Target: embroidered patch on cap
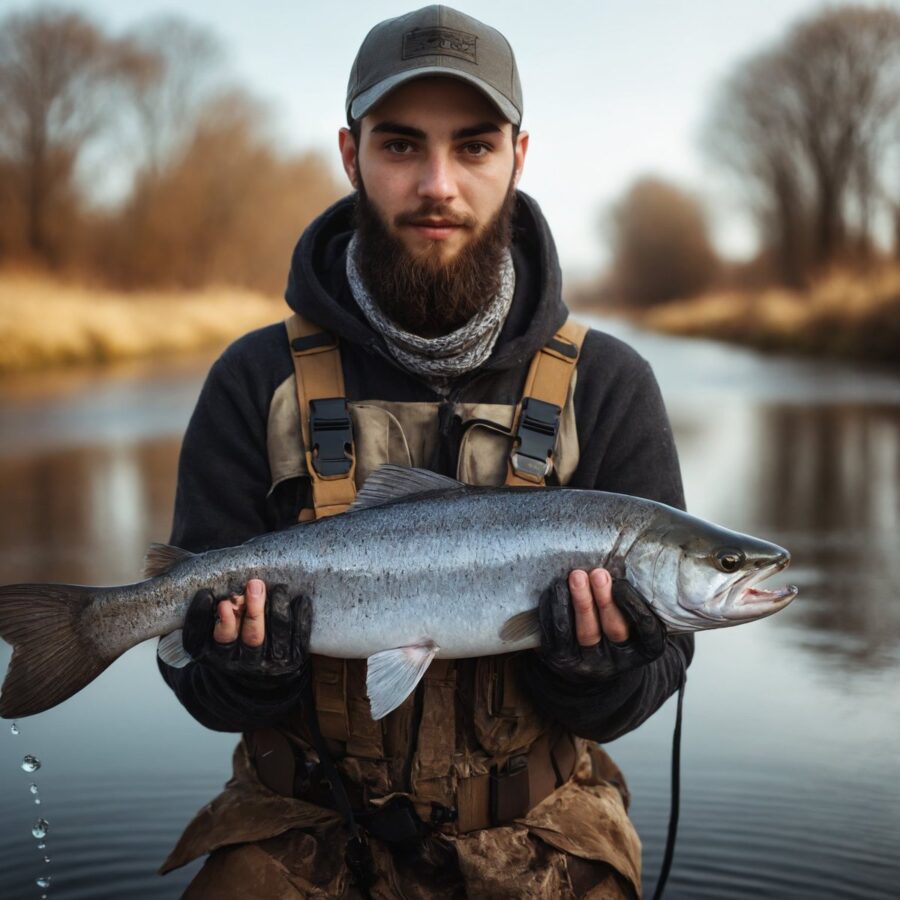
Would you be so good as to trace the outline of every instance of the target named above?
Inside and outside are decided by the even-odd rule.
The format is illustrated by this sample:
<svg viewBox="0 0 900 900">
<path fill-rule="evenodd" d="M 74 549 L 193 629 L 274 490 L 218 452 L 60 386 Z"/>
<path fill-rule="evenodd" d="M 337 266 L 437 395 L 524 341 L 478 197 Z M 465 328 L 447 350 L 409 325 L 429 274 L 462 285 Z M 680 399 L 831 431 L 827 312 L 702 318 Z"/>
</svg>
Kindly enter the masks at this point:
<svg viewBox="0 0 900 900">
<path fill-rule="evenodd" d="M 402 57 L 404 59 L 438 54 L 452 56 L 477 64 L 476 53 L 477 36 L 472 34 L 445 27 L 418 28 L 404 34 Z"/>
</svg>

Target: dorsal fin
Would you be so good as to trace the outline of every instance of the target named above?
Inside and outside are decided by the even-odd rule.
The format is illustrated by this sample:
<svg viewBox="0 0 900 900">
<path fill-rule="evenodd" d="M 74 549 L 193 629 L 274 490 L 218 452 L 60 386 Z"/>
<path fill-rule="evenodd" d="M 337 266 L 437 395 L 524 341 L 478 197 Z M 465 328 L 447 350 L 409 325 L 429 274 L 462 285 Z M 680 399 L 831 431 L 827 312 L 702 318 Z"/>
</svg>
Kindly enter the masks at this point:
<svg viewBox="0 0 900 900">
<path fill-rule="evenodd" d="M 374 507 L 427 492 L 456 490 L 466 487 L 463 483 L 454 479 L 423 469 L 404 467 L 386 463 L 377 469 L 366 479 L 349 511 Z"/>
<path fill-rule="evenodd" d="M 152 543 L 148 549 L 144 559 L 143 572 L 145 578 L 151 578 L 166 574 L 179 562 L 193 556 L 191 552 L 164 543 Z"/>
</svg>

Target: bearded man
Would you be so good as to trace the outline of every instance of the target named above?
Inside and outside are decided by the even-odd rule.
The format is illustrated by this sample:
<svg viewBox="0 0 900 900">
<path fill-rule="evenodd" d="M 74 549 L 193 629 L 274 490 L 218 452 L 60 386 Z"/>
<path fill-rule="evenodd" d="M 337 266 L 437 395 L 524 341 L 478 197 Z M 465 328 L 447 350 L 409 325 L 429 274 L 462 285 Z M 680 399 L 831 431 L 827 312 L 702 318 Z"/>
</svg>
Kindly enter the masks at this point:
<svg viewBox="0 0 900 900">
<path fill-rule="evenodd" d="M 432 6 L 379 24 L 366 36 L 352 68 L 339 144 L 343 165 L 355 193 L 326 210 L 302 235 L 293 256 L 286 294 L 293 318 L 247 335 L 228 348 L 209 373 L 182 447 L 172 543 L 195 552 L 233 545 L 257 535 L 346 509 L 358 485 L 383 462 L 425 468 L 474 484 L 567 485 L 630 494 L 683 507 L 681 480 L 670 429 L 651 368 L 634 351 L 606 334 L 568 326 L 554 244 L 536 202 L 516 189 L 528 150 L 518 72 L 509 44 L 498 31 L 447 7 Z M 165 872 L 209 852 L 185 897 L 639 897 L 641 847 L 626 812 L 629 797 L 620 771 L 597 745 L 637 728 L 678 687 L 694 650 L 690 636 L 670 637 L 623 581 L 598 568 L 549 585 L 541 597 L 541 650 L 476 659 L 435 661 L 412 696 L 378 723 L 371 718 L 365 692 L 365 661 L 308 656 L 308 604 L 254 578 L 239 597 L 197 593 L 182 638 L 194 661 L 180 669 L 159 661 L 163 675 L 191 714 L 206 727 L 243 733 L 227 789 L 197 815 L 162 868 Z"/>
</svg>

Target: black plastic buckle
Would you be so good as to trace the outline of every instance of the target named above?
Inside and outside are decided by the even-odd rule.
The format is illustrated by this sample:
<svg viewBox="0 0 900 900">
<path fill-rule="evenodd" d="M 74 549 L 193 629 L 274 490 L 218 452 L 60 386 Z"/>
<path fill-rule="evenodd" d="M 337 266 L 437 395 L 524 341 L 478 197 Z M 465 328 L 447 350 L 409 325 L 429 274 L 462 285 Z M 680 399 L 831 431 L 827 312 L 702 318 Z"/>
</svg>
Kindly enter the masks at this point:
<svg viewBox="0 0 900 900">
<path fill-rule="evenodd" d="M 447 807 L 432 800 L 431 805 L 430 825 L 439 828 L 446 824 L 458 821 L 458 810 L 454 807 Z"/>
<path fill-rule="evenodd" d="M 530 796 L 528 758 L 524 753 L 509 758 L 505 767 L 500 771 L 497 766 L 491 767 L 489 778 L 489 810 L 490 820 L 493 827 L 508 823 L 526 814 L 530 808 Z"/>
<path fill-rule="evenodd" d="M 420 840 L 426 836 L 429 829 L 418 815 L 412 802 L 408 797 L 401 796 L 393 798 L 382 806 L 368 809 L 357 814 L 356 818 L 369 835 L 388 843 L 406 843 Z"/>
<path fill-rule="evenodd" d="M 513 469 L 518 474 L 524 474 L 533 478 L 543 479 L 550 473 L 552 466 L 551 458 L 554 450 L 559 429 L 561 410 L 559 406 L 531 397 L 523 398 L 520 422 L 515 436 L 516 443 L 510 457 Z"/>
<path fill-rule="evenodd" d="M 353 883 L 366 899 L 371 896 L 369 890 L 375 883 L 374 865 L 369 847 L 364 837 L 353 834 L 347 843 L 345 850 L 345 860 Z"/>
<path fill-rule="evenodd" d="M 311 453 L 314 469 L 322 477 L 346 475 L 350 470 L 352 463 L 352 428 L 345 397 L 310 400 L 310 427 Z"/>
</svg>

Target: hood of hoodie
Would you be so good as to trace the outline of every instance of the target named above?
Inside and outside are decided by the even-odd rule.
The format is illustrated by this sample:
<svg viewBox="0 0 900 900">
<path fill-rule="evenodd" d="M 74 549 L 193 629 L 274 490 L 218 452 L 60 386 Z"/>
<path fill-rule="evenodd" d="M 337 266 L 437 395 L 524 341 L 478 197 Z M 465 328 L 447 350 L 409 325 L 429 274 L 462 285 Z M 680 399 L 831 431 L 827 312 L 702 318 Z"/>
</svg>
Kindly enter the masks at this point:
<svg viewBox="0 0 900 900">
<path fill-rule="evenodd" d="M 335 203 L 310 224 L 302 234 L 293 253 L 285 297 L 290 308 L 347 342 L 386 352 L 383 339 L 368 323 L 352 296 L 346 276 L 346 250 L 353 232 L 354 193 Z M 501 370 L 520 365 L 532 357 L 556 332 L 569 314 L 561 298 L 561 277 L 555 245 L 536 200 L 517 190 L 513 227 L 512 254 L 516 272 L 516 287 L 512 306 L 491 355 L 479 370 Z"/>
</svg>

